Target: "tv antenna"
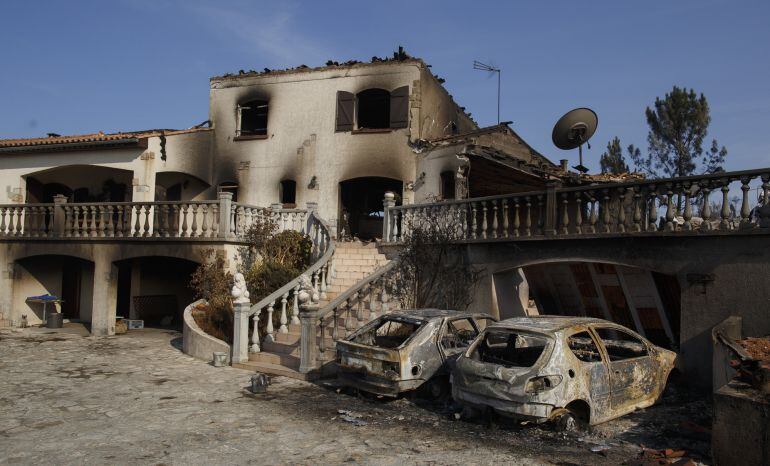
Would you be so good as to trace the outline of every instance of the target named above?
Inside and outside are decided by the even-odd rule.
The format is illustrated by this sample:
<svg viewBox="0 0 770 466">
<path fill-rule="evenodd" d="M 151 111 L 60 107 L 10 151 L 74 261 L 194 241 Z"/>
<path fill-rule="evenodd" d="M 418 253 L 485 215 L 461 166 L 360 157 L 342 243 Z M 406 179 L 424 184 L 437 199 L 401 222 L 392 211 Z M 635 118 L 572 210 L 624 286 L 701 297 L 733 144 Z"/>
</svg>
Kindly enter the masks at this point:
<svg viewBox="0 0 770 466">
<path fill-rule="evenodd" d="M 590 170 L 583 165 L 582 152 L 582 145 L 585 143 L 590 150 L 590 145 L 589 140 L 596 131 L 598 124 L 598 116 L 594 111 L 588 108 L 578 108 L 568 112 L 559 119 L 555 125 L 552 134 L 552 140 L 555 146 L 563 150 L 579 149 L 579 165 L 572 167 L 581 173 L 586 173 Z"/>
<path fill-rule="evenodd" d="M 478 61 L 474 59 L 473 65 L 473 69 L 477 70 L 486 71 L 492 73 L 497 73 L 498 80 L 497 99 L 497 123 L 500 124 L 500 81 L 501 69 Z"/>
</svg>

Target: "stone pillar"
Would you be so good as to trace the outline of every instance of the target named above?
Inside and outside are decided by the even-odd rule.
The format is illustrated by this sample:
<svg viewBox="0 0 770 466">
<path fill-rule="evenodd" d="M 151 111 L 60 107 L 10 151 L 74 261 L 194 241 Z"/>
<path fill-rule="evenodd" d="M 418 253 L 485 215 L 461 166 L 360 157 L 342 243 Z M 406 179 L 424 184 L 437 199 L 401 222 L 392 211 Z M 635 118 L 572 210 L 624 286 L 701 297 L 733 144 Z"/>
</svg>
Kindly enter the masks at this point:
<svg viewBox="0 0 770 466">
<path fill-rule="evenodd" d="M 561 185 L 560 181 L 553 180 L 546 182 L 546 202 L 544 216 L 545 216 L 544 227 L 544 235 L 556 235 L 556 225 L 558 209 L 558 201 L 556 191 Z"/>
<path fill-rule="evenodd" d="M 300 308 L 301 335 L 300 340 L 300 363 L 299 372 L 305 374 L 318 369 L 318 346 L 316 336 L 316 330 L 318 322 L 318 316 L 319 306 L 317 303 L 307 304 L 303 304 Z"/>
<path fill-rule="evenodd" d="M 52 231 L 54 236 L 60 237 L 64 235 L 66 213 L 64 209 L 63 204 L 67 204 L 67 197 L 61 194 L 54 195 L 54 218 L 53 227 Z"/>
<path fill-rule="evenodd" d="M 383 227 L 382 240 L 387 243 L 390 239 L 390 225 L 391 221 L 390 214 L 390 208 L 395 206 L 395 194 L 389 191 L 385 193 L 383 204 L 384 208 L 383 223 Z"/>
<path fill-rule="evenodd" d="M 117 300 L 117 291 L 118 269 L 113 263 L 112 256 L 104 251 L 99 251 L 100 248 L 95 248 L 94 255 L 94 286 L 93 291 L 91 333 L 96 336 L 101 336 L 114 335 L 115 331 L 115 323 Z"/>
<path fill-rule="evenodd" d="M 16 320 L 12 314 L 13 292 L 15 264 L 8 252 L 10 244 L 0 244 L 0 320 Z"/>
<path fill-rule="evenodd" d="M 230 227 L 231 216 L 232 200 L 233 194 L 229 192 L 221 191 L 218 193 L 219 205 L 219 226 L 218 233 L 221 238 L 227 238 L 231 237 L 231 225 Z"/>
<path fill-rule="evenodd" d="M 234 322 L 233 320 L 234 330 L 231 359 L 231 363 L 242 363 L 248 361 L 248 353 L 249 337 L 248 333 L 249 327 L 250 308 L 251 306 L 249 302 L 237 303 L 233 303 L 234 309 Z"/>
</svg>

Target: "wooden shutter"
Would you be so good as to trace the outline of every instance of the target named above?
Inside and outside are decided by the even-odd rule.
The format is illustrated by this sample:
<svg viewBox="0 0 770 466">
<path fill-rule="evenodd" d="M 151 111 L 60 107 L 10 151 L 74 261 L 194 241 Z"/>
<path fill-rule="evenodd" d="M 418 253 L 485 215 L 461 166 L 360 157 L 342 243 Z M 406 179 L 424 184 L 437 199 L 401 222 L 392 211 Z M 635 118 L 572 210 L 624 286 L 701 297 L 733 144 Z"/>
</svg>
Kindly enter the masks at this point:
<svg viewBox="0 0 770 466">
<path fill-rule="evenodd" d="M 355 96 L 351 93 L 343 91 L 337 91 L 336 132 L 353 131 L 354 116 Z"/>
<path fill-rule="evenodd" d="M 409 92 L 409 86 L 403 86 L 392 91 L 390 98 L 390 128 L 406 128 L 408 125 Z"/>
</svg>

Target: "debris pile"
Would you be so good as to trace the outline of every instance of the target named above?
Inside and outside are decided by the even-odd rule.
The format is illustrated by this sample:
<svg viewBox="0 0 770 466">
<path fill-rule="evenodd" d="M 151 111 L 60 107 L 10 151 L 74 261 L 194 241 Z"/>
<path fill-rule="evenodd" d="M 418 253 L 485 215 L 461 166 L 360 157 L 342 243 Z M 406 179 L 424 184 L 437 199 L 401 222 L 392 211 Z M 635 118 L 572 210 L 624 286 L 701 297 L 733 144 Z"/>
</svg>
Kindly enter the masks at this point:
<svg viewBox="0 0 770 466">
<path fill-rule="evenodd" d="M 737 354 L 738 358 L 730 363 L 737 371 L 735 379 L 739 382 L 745 383 L 758 390 L 766 395 L 770 395 L 770 337 L 755 338 L 749 337 L 736 342 L 743 351 L 742 354 Z"/>
</svg>

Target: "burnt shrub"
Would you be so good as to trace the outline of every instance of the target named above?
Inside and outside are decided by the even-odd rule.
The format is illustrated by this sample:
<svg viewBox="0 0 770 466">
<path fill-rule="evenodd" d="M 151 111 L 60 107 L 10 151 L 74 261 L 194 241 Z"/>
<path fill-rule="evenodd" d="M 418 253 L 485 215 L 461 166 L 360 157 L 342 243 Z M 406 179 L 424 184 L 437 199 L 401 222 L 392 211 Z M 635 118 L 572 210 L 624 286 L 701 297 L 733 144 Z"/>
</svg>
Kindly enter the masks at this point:
<svg viewBox="0 0 770 466">
<path fill-rule="evenodd" d="M 205 299 L 209 304 L 202 309 L 194 309 L 192 315 L 199 327 L 206 333 L 227 342 L 231 343 L 233 332 L 233 310 L 231 300 L 231 288 L 233 284 L 233 276 L 225 269 L 225 260 L 223 256 L 210 249 L 203 252 L 201 259 L 201 265 L 196 269 L 191 278 L 190 287 L 193 291 L 196 299 Z"/>
</svg>

